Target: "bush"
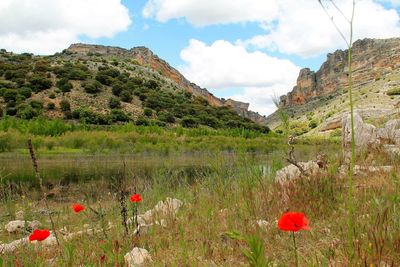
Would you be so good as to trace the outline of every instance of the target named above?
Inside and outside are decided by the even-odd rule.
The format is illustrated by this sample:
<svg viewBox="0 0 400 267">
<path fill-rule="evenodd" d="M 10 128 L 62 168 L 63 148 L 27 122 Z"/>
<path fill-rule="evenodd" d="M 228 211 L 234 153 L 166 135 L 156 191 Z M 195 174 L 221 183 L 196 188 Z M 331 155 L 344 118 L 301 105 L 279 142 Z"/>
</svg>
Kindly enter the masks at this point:
<svg viewBox="0 0 400 267">
<path fill-rule="evenodd" d="M 31 100 L 29 103 L 30 106 L 35 109 L 43 109 L 43 103 L 41 101 L 35 100 Z"/>
<path fill-rule="evenodd" d="M 98 73 L 95 78 L 97 81 L 104 85 L 109 86 L 113 83 L 114 79 L 111 77 L 107 75 L 100 73 Z"/>
<path fill-rule="evenodd" d="M 63 99 L 60 103 L 60 107 L 63 112 L 66 112 L 71 110 L 70 104 L 68 100 Z"/>
<path fill-rule="evenodd" d="M 55 99 L 56 97 L 55 93 L 50 93 L 49 96 L 50 99 Z"/>
<path fill-rule="evenodd" d="M 71 84 L 67 78 L 63 78 L 59 80 L 58 80 L 56 84 L 56 85 L 63 93 L 68 92 L 70 92 L 73 87 L 72 82 Z"/>
<path fill-rule="evenodd" d="M 158 119 L 161 121 L 168 123 L 175 123 L 175 118 L 171 113 L 167 112 L 160 112 L 158 115 Z"/>
<path fill-rule="evenodd" d="M 135 123 L 136 125 L 145 126 L 149 126 L 150 124 L 149 120 L 146 118 L 142 116 L 139 116 Z"/>
<path fill-rule="evenodd" d="M 308 126 L 312 129 L 316 128 L 318 126 L 318 122 L 314 119 L 313 119 L 309 122 Z"/>
<path fill-rule="evenodd" d="M 400 88 L 395 88 L 391 89 L 387 91 L 387 95 L 391 96 L 394 95 L 400 95 Z"/>
<path fill-rule="evenodd" d="M 124 102 L 130 103 L 131 102 L 133 98 L 131 93 L 127 90 L 123 90 L 120 95 L 121 100 Z"/>
<path fill-rule="evenodd" d="M 19 107 L 18 108 L 17 113 L 16 115 L 22 119 L 31 119 L 35 117 L 37 117 L 39 112 L 31 106 L 28 106 L 24 105 Z"/>
<path fill-rule="evenodd" d="M 22 95 L 26 98 L 24 99 L 30 98 L 32 94 L 32 90 L 30 88 L 26 87 L 22 87 L 18 89 L 18 93 L 21 95 Z"/>
<path fill-rule="evenodd" d="M 119 109 L 113 109 L 112 111 L 111 109 L 110 117 L 113 122 L 118 122 L 116 121 L 122 122 L 126 122 L 130 120 L 130 117 L 123 111 Z"/>
<path fill-rule="evenodd" d="M 95 94 L 101 92 L 102 88 L 102 84 L 100 82 L 96 81 L 91 81 L 93 82 L 84 83 L 83 85 L 85 92 L 91 94 Z"/>
<path fill-rule="evenodd" d="M 51 102 L 47 104 L 47 109 L 50 110 L 54 110 L 55 108 L 55 104 Z"/>
<path fill-rule="evenodd" d="M 181 123 L 182 126 L 188 128 L 193 128 L 198 126 L 198 122 L 196 118 L 192 116 L 186 116 L 182 118 Z"/>
<path fill-rule="evenodd" d="M 18 93 L 17 90 L 13 89 L 7 89 L 3 94 L 4 101 L 8 103 L 9 102 L 14 101 L 15 103 L 17 96 Z"/>
<path fill-rule="evenodd" d="M 115 97 L 111 97 L 109 100 L 109 107 L 112 109 L 117 109 L 121 107 L 121 103 L 119 99 Z"/>
<path fill-rule="evenodd" d="M 45 76 L 41 76 L 37 75 L 29 79 L 30 87 L 33 91 L 37 93 L 38 92 L 51 88 L 52 84 L 52 81 L 46 77 Z"/>
<path fill-rule="evenodd" d="M 123 86 L 121 82 L 114 82 L 112 86 L 112 93 L 116 96 L 120 96 L 121 93 L 123 89 Z"/>
<path fill-rule="evenodd" d="M 143 114 L 148 117 L 150 117 L 154 114 L 153 113 L 152 109 L 146 108 L 144 108 L 144 113 Z"/>
</svg>

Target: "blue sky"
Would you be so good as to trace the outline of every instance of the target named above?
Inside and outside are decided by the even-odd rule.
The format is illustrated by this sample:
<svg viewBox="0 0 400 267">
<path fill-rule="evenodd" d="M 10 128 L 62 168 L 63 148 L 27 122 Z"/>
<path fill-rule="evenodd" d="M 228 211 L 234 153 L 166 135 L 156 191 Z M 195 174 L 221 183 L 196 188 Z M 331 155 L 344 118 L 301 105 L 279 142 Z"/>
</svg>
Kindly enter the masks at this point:
<svg viewBox="0 0 400 267">
<path fill-rule="evenodd" d="M 274 109 L 271 97 L 281 95 L 291 90 L 295 83 L 299 70 L 305 66 L 317 71 L 327 54 L 346 45 L 316 0 L 172 0 L 0 0 L 0 16 L 2 20 L 0 27 L 0 47 L 17 52 L 31 52 L 37 54 L 50 54 L 60 51 L 75 42 L 83 42 L 131 48 L 137 46 L 145 46 L 179 70 L 190 80 L 208 89 L 219 97 L 231 98 L 250 103 L 250 108 L 263 114 L 270 114 Z M 400 0 L 357 0 L 355 22 L 355 38 L 384 38 L 400 36 L 399 12 Z M 347 37 L 348 24 L 328 1 L 322 1 L 338 26 Z M 351 9 L 351 0 L 336 0 L 337 4 L 348 17 Z"/>
</svg>

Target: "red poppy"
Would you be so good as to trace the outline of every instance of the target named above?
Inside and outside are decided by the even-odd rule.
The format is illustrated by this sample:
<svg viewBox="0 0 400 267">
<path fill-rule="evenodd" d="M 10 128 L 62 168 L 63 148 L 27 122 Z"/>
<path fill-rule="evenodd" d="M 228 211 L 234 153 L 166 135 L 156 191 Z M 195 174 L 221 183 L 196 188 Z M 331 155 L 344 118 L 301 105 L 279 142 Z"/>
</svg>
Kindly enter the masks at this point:
<svg viewBox="0 0 400 267">
<path fill-rule="evenodd" d="M 32 234 L 29 236 L 29 240 L 32 241 L 42 241 L 49 237 L 50 235 L 50 231 L 48 230 L 41 230 L 35 229 Z"/>
<path fill-rule="evenodd" d="M 78 213 L 84 210 L 85 208 L 83 205 L 79 204 L 74 204 L 73 203 L 72 208 L 75 213 Z"/>
<path fill-rule="evenodd" d="M 130 201 L 134 203 L 136 202 L 140 202 L 142 199 L 140 195 L 141 194 L 135 194 L 130 197 Z"/>
<path fill-rule="evenodd" d="M 282 215 L 278 222 L 278 226 L 280 230 L 285 231 L 291 231 L 296 232 L 300 230 L 310 230 L 310 228 L 308 225 L 308 221 L 304 214 L 300 212 L 287 212 Z"/>
</svg>

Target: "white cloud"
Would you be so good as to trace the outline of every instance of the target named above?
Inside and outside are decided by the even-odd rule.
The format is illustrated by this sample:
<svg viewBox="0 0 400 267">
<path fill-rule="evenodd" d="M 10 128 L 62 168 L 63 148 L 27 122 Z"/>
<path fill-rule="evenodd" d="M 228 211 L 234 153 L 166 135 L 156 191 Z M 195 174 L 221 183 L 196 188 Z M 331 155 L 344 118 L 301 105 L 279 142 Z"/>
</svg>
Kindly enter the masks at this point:
<svg viewBox="0 0 400 267">
<path fill-rule="evenodd" d="M 131 22 L 128 9 L 121 2 L 121 0 L 1 0 L 0 5 L 0 15 L 1 19 L 0 28 L 0 47 L 9 50 L 17 52 L 31 52 L 41 54 L 49 54 L 60 51 L 72 43 L 79 41 L 79 36 L 86 36 L 90 38 L 111 37 L 117 33 L 126 30 Z"/>
<path fill-rule="evenodd" d="M 257 21 L 268 21 L 277 15 L 278 7 L 277 0 L 237 0 L 233 1 L 229 0 L 204 0 L 200 1 L 196 0 L 149 0 L 143 10 L 143 16 L 147 18 L 154 18 L 162 23 L 172 19 L 185 17 L 191 24 L 198 26 L 202 26 L 214 24 L 220 24 Z"/>
<path fill-rule="evenodd" d="M 279 96 L 291 90 L 295 84 L 300 68 L 288 60 L 273 57 L 261 52 L 248 52 L 244 47 L 221 40 L 215 42 L 209 46 L 200 41 L 192 39 L 187 47 L 181 52 L 181 58 L 186 64 L 180 67 L 181 72 L 190 80 L 203 87 L 214 89 L 234 88 L 241 87 L 245 88 L 244 94 L 232 96 L 233 99 L 252 103 L 250 108 L 263 114 L 271 113 L 273 110 L 272 97 L 275 95 Z"/>
<path fill-rule="evenodd" d="M 282 0 L 280 3 L 280 11 L 276 26 L 269 32 L 264 35 L 255 36 L 249 40 L 237 42 L 246 45 L 252 45 L 258 48 L 264 48 L 277 50 L 283 53 L 300 55 L 304 57 L 316 56 L 333 50 L 340 47 L 345 47 L 345 43 L 336 30 L 329 19 L 323 11 L 317 1 L 300 0 L 296 1 Z M 400 34 L 399 15 L 394 9 L 386 9 L 381 5 L 371 0 L 357 1 L 354 24 L 354 40 L 362 38 L 385 38 L 398 36 Z M 332 16 L 338 26 L 346 37 L 348 36 L 348 24 L 332 6 L 328 6 L 328 11 Z M 351 0 L 342 0 L 336 1 L 347 17 L 350 17 L 351 11 Z"/>
<path fill-rule="evenodd" d="M 218 24 L 249 22 L 256 22 L 265 33 L 246 40 L 238 40 L 238 44 L 250 46 L 260 49 L 276 50 L 282 53 L 298 55 L 305 57 L 311 57 L 320 55 L 338 48 L 342 48 L 346 45 L 322 9 L 317 0 L 238 0 L 234 1 L 228 0 L 149 0 L 143 10 L 144 18 L 154 18 L 162 23 L 171 19 L 184 18 L 190 23 L 196 26 L 202 26 Z M 389 3 L 393 6 L 400 6 L 400 0 L 359 0 L 356 5 L 355 28 L 354 26 L 355 39 L 366 38 L 382 38 L 395 37 L 400 35 L 399 15 L 397 11 L 383 5 Z M 344 31 L 346 36 L 348 25 L 331 5 L 329 11 L 340 28 Z M 349 18 L 352 0 L 335 0 L 337 4 Z M 328 5 L 329 0 L 321 0 Z"/>
</svg>

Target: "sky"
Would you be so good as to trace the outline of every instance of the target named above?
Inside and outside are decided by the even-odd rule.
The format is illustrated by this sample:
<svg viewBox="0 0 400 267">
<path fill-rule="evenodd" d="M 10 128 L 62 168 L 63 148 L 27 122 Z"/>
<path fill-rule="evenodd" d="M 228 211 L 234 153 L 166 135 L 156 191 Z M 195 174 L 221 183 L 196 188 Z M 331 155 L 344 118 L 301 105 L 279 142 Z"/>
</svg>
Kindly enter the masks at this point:
<svg viewBox="0 0 400 267">
<path fill-rule="evenodd" d="M 352 0 L 337 0 L 333 2 L 329 0 L 320 0 L 327 12 L 322 8 L 318 0 L 0 0 L 0 47 L 17 53 L 26 52 L 43 55 L 49 55 L 63 50 L 73 43 L 81 42 L 131 48 L 137 46 L 146 46 L 182 73 L 186 78 L 202 87 L 206 88 L 216 96 L 250 103 L 250 109 L 265 115 L 272 113 L 275 109 L 273 99 L 292 90 L 301 68 L 307 67 L 316 71 L 325 60 L 327 53 L 346 48 L 346 42 L 336 30 L 332 20 L 346 38 L 349 34 L 349 25 L 347 20 L 351 17 Z M 354 39 L 400 37 L 400 0 L 356 0 L 354 23 Z"/>
</svg>

